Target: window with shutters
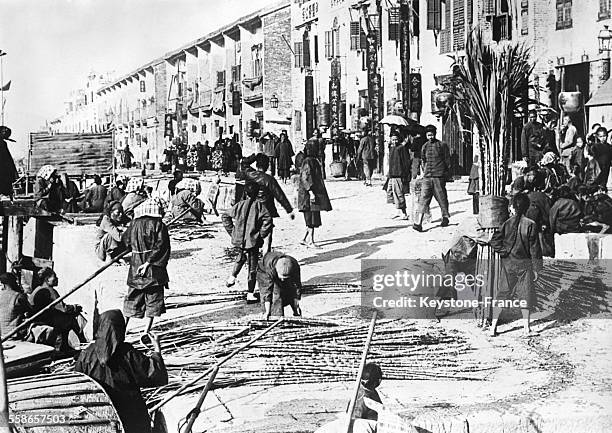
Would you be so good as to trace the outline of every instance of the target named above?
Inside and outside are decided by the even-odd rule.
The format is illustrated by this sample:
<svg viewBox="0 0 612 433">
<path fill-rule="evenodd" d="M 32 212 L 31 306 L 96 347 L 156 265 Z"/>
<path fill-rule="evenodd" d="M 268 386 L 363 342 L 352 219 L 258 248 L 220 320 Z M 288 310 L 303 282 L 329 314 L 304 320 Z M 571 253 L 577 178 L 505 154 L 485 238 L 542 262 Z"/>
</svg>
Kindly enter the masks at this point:
<svg viewBox="0 0 612 433">
<path fill-rule="evenodd" d="M 598 20 L 603 20 L 611 18 L 612 0 L 599 0 L 600 5 L 599 6 Z"/>
<path fill-rule="evenodd" d="M 465 4 L 463 0 L 455 0 L 453 3 L 453 21 L 452 25 L 453 39 L 453 50 L 457 51 L 465 49 Z"/>
<path fill-rule="evenodd" d="M 338 27 L 332 31 L 333 47 L 333 49 L 332 56 L 339 57 L 340 55 L 340 28 Z"/>
<path fill-rule="evenodd" d="M 504 40 L 511 40 L 512 38 L 511 16 L 506 13 L 493 17 L 492 24 L 493 40 L 497 42 Z"/>
<path fill-rule="evenodd" d="M 217 71 L 217 78 L 216 83 L 217 81 L 217 87 L 224 87 L 225 85 L 225 71 Z"/>
<path fill-rule="evenodd" d="M 470 27 L 471 27 L 474 21 L 473 20 L 473 10 L 474 6 L 473 4 L 473 0 L 467 0 L 466 6 L 467 10 L 466 12 L 467 18 L 467 22 Z"/>
<path fill-rule="evenodd" d="M 521 35 L 528 35 L 529 31 L 528 29 L 529 23 L 528 2 L 528 0 L 523 0 L 521 4 Z"/>
<path fill-rule="evenodd" d="M 325 58 L 328 59 L 332 59 L 333 57 L 333 48 L 332 31 L 325 31 L 325 46 L 324 44 L 325 50 Z"/>
<path fill-rule="evenodd" d="M 359 21 L 352 21 L 354 22 L 350 22 L 350 49 L 353 50 L 357 50 L 361 49 L 360 40 L 361 27 Z"/>
<path fill-rule="evenodd" d="M 483 3 L 483 13 L 485 16 L 489 16 L 494 15 L 497 13 L 497 0 L 484 0 Z"/>
<path fill-rule="evenodd" d="M 294 56 L 295 60 L 294 65 L 297 68 L 302 68 L 304 67 L 303 62 L 303 42 L 294 42 Z"/>
<path fill-rule="evenodd" d="M 262 52 L 262 44 L 255 45 L 251 47 L 252 60 L 252 69 L 253 77 L 259 77 L 263 75 Z"/>
<path fill-rule="evenodd" d="M 399 32 L 400 22 L 400 12 L 398 7 L 394 7 L 389 9 L 388 14 L 388 28 L 389 40 L 399 41 L 399 36 L 400 30 Z"/>
<path fill-rule="evenodd" d="M 434 30 L 438 31 L 441 30 L 442 16 L 442 4 L 441 0 L 427 0 L 427 30 Z"/>
<path fill-rule="evenodd" d="M 441 23 L 442 28 L 439 35 L 440 45 L 440 54 L 448 53 L 452 51 L 452 40 L 451 19 L 450 0 L 443 3 L 442 25 Z"/>
<path fill-rule="evenodd" d="M 570 28 L 572 27 L 572 0 L 556 0 L 557 16 L 556 29 L 558 30 Z"/>
<path fill-rule="evenodd" d="M 369 23 L 370 21 L 371 28 L 374 33 L 376 37 L 377 46 L 381 46 L 380 24 L 379 15 L 369 15 Z"/>
</svg>

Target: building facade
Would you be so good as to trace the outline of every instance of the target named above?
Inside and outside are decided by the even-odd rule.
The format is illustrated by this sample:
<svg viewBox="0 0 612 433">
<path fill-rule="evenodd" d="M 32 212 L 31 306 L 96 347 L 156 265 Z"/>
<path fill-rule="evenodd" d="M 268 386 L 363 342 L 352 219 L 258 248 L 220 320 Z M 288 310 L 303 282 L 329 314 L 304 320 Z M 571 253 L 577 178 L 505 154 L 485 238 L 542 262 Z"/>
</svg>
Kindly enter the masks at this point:
<svg viewBox="0 0 612 433">
<path fill-rule="evenodd" d="M 382 152 L 379 167 L 384 173 L 388 128 L 377 127 L 381 117 L 399 110 L 423 125 L 436 124 L 441 139 L 450 145 L 453 174 L 467 174 L 473 161 L 473 138 L 469 119 L 459 110 L 441 111 L 438 94 L 450 89 L 453 62 L 465 56 L 466 41 L 473 29 L 481 29 L 486 40 L 496 45 L 519 41 L 531 47 L 535 66 L 532 85 L 524 92 L 534 101 L 558 111 L 558 93 L 579 90 L 585 103 L 610 76 L 609 52 L 599 51 L 598 36 L 604 27 L 611 25 L 611 0 L 427 0 L 286 0 L 247 16 L 171 52 L 110 83 L 93 73 L 84 90 L 77 91 L 67 106 L 67 114 L 51 122 L 53 130 L 93 132 L 115 127 L 117 149 L 129 146 L 137 162 L 157 166 L 164 161 L 164 150 L 177 141 L 189 145 L 199 142 L 212 144 L 222 136 L 236 136 L 247 154 L 256 150 L 259 136 L 265 132 L 279 133 L 286 128 L 296 150 L 320 128 L 330 137 L 339 131 L 358 130 L 367 118 L 373 126 Z M 590 122 L 609 122 L 611 114 L 600 107 L 572 114 L 579 128 Z M 524 119 L 517 117 L 514 136 L 518 138 Z M 511 158 L 520 158 L 520 146 L 514 142 Z"/>
<path fill-rule="evenodd" d="M 165 159 L 164 150 L 178 143 L 189 145 L 208 142 L 211 146 L 222 136 L 233 136 L 239 141 L 246 153 L 257 151 L 258 138 L 263 130 L 282 127 L 286 130 L 291 123 L 291 87 L 287 78 L 290 72 L 291 53 L 290 46 L 290 15 L 289 0 L 285 0 L 246 16 L 199 39 L 170 52 L 115 80 L 97 86 L 93 94 L 93 103 L 76 105 L 71 113 L 51 122 L 54 128 L 80 132 L 115 129 L 115 146 L 120 151 L 128 146 L 138 165 L 158 168 Z"/>
</svg>

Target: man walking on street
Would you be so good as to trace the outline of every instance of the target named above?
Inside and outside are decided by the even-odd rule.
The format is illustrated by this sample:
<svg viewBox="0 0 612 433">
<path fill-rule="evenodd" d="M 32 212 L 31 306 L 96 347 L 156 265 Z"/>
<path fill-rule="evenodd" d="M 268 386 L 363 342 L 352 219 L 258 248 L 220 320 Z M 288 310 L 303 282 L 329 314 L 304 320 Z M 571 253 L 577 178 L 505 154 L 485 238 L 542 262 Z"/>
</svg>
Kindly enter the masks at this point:
<svg viewBox="0 0 612 433">
<path fill-rule="evenodd" d="M 360 141 L 359 147 L 357 153 L 357 160 L 363 160 L 363 169 L 365 177 L 364 185 L 368 186 L 372 186 L 372 174 L 376 164 L 376 151 L 375 142 L 370 133 L 368 128 L 364 128 L 364 137 Z"/>
<path fill-rule="evenodd" d="M 426 134 L 427 142 L 422 146 L 421 155 L 423 164 L 424 176 L 422 186 L 421 198 L 419 201 L 419 210 L 417 214 L 417 219 L 413 226 L 414 230 L 421 232 L 423 216 L 426 209 L 429 209 L 432 197 L 435 197 L 441 209 L 442 215 L 441 227 L 448 227 L 450 217 L 448 200 L 446 188 L 446 180 L 450 173 L 450 153 L 447 144 L 441 142 L 435 138 L 436 132 L 436 127 L 429 124 L 426 128 Z"/>
<path fill-rule="evenodd" d="M 271 217 L 276 218 L 280 216 L 275 205 L 275 199 L 279 202 L 289 215 L 291 219 L 296 218 L 293 209 L 288 199 L 275 178 L 265 172 L 269 169 L 269 159 L 266 155 L 259 153 L 242 159 L 241 166 L 241 173 L 235 177 L 239 180 L 243 180 L 257 184 L 260 188 L 256 199 L 263 202 Z M 268 235 L 264 240 L 264 254 L 270 252 L 271 248 L 273 232 L 273 226 Z M 250 166 L 254 161 L 256 164 L 256 169 Z"/>
<path fill-rule="evenodd" d="M 536 165 L 541 159 L 543 155 L 545 135 L 543 124 L 537 121 L 537 114 L 535 110 L 530 110 L 528 116 L 528 122 L 524 125 L 521 136 L 521 149 L 524 161 L 525 161 L 530 165 Z"/>
<path fill-rule="evenodd" d="M 387 202 L 395 204 L 397 212 L 393 218 L 399 218 L 403 220 L 407 220 L 405 193 L 410 181 L 410 159 L 408 151 L 404 145 L 400 145 L 398 133 L 394 132 L 390 135 L 388 180 L 387 191 Z"/>
</svg>

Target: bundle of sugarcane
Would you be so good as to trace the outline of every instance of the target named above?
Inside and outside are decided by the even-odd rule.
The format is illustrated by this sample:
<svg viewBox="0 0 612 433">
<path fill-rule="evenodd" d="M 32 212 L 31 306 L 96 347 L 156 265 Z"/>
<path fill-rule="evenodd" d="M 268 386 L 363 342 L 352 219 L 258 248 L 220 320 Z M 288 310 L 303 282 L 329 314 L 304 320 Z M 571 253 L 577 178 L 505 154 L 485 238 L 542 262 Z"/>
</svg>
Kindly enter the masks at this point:
<svg viewBox="0 0 612 433">
<path fill-rule="evenodd" d="M 266 339 L 254 343 L 249 350 L 241 353 L 227 363 L 227 369 L 218 377 L 228 384 L 272 385 L 345 381 L 353 379 L 368 325 L 355 319 L 288 319 L 286 327 L 271 330 Z M 494 366 L 469 358 L 471 346 L 459 333 L 445 330 L 436 326 L 417 326 L 416 322 L 404 320 L 381 320 L 370 349 L 370 359 L 380 364 L 384 371 L 386 380 L 430 380 L 434 379 L 463 380 L 482 380 Z M 218 324 L 205 326 L 191 325 L 165 331 L 162 337 L 163 350 L 167 359 L 167 366 L 172 383 L 149 397 L 151 403 L 158 401 L 162 398 L 161 394 L 172 391 L 211 368 L 220 358 L 246 342 L 251 337 L 244 333 L 244 327 Z M 248 324 L 251 329 L 263 329 L 268 322 L 253 321 Z"/>
</svg>

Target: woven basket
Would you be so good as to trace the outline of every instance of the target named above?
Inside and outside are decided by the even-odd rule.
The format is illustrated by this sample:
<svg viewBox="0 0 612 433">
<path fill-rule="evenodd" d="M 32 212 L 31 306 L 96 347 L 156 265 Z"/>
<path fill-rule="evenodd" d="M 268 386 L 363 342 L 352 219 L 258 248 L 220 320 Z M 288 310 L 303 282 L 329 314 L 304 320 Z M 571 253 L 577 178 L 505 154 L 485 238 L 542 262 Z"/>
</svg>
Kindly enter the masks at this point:
<svg viewBox="0 0 612 433">
<path fill-rule="evenodd" d="M 481 227 L 488 229 L 494 228 L 498 228 L 509 218 L 508 201 L 505 197 L 487 195 L 479 197 L 479 210 L 478 221 Z"/>
</svg>

